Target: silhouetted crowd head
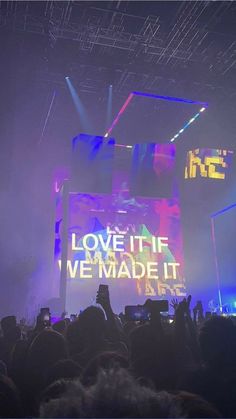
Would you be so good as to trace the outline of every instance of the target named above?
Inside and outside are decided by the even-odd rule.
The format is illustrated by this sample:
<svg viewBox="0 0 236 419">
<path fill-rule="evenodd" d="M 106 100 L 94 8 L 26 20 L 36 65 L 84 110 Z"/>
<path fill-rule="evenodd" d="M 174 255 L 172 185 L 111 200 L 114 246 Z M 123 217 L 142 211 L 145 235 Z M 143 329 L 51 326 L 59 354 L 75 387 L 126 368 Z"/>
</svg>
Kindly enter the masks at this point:
<svg viewBox="0 0 236 419">
<path fill-rule="evenodd" d="M 14 315 L 1 319 L 0 356 L 0 417 L 85 418 L 198 418 L 236 417 L 236 331 L 233 319 L 214 315 L 205 320 L 202 305 L 191 307 L 191 297 L 182 301 L 173 300 L 174 316 L 162 316 L 152 301 L 148 301 L 150 315 L 148 319 L 137 321 L 132 320 L 124 315 L 114 315 L 108 292 L 97 297 L 97 305 L 88 307 L 72 321 L 64 317 L 52 325 L 39 315 L 34 326 L 22 322 L 18 323 Z"/>
</svg>

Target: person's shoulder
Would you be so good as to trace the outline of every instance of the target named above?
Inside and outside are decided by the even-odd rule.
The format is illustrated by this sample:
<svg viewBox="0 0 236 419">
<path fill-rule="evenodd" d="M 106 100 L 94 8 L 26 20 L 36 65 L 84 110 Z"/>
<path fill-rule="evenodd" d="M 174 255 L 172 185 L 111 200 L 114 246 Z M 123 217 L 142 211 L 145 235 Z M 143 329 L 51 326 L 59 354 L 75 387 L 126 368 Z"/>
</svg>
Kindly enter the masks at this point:
<svg viewBox="0 0 236 419">
<path fill-rule="evenodd" d="M 128 355 L 128 351 L 127 347 L 124 342 L 120 341 L 116 342 L 113 343 L 113 342 L 106 341 L 106 350 L 108 351 L 115 352 L 123 356 L 127 357 Z"/>
</svg>

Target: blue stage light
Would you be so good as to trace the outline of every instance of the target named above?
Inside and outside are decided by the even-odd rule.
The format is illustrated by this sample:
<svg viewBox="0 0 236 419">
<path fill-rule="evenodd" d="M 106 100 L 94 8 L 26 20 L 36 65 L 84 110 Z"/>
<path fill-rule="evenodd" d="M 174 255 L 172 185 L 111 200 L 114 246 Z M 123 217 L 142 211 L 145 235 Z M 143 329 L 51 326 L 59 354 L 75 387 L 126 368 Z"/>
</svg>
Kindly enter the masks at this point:
<svg viewBox="0 0 236 419">
<path fill-rule="evenodd" d="M 66 78 L 65 76 L 66 82 L 66 83 L 70 92 L 73 102 L 79 117 L 81 125 L 83 131 L 87 132 L 91 132 L 93 131 L 91 122 L 89 118 L 88 114 L 74 86 L 68 76 Z"/>
</svg>

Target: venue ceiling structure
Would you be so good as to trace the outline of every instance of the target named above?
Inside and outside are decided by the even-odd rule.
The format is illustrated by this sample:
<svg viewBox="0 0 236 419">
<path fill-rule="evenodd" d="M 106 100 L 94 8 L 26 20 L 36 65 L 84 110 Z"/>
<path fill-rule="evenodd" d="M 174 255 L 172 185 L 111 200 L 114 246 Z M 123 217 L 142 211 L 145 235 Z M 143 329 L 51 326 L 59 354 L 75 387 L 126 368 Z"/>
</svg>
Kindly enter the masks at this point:
<svg viewBox="0 0 236 419">
<path fill-rule="evenodd" d="M 66 56 L 67 71 L 79 74 L 79 85 L 85 92 L 96 93 L 106 85 L 108 75 L 118 94 L 133 89 L 137 79 L 139 90 L 158 90 L 162 80 L 171 85 L 189 82 L 196 86 L 201 85 L 202 91 L 214 89 L 221 91 L 226 89 L 225 78 L 229 82 L 236 70 L 236 35 L 235 31 L 236 3 L 231 1 L 214 2 L 208 1 L 174 2 L 95 1 L 88 2 L 78 1 L 2 1 L 0 7 L 0 21 L 1 29 L 8 28 L 17 33 L 31 33 L 48 41 L 44 51 L 48 60 L 38 70 L 38 76 L 56 82 L 60 82 L 60 70 L 64 74 L 64 69 L 57 65 L 58 72 L 53 70 L 52 62 L 57 50 L 64 47 Z M 236 84 L 233 88 L 228 86 L 231 95 L 235 94 Z"/>
<path fill-rule="evenodd" d="M 236 33 L 235 29 L 236 13 L 236 3 L 232 1 L 179 1 L 0 1 L 0 32 L 11 34 L 14 46 L 17 50 L 19 66 L 19 73 L 24 73 L 26 65 L 23 63 L 28 59 L 31 67 L 30 74 L 31 81 L 48 89 L 66 90 L 65 77 L 69 77 L 85 104 L 89 102 L 90 112 L 95 116 L 107 102 L 107 88 L 111 83 L 113 87 L 113 112 L 115 116 L 131 91 L 137 91 L 179 97 L 208 102 L 212 110 L 216 107 L 218 112 L 216 119 L 222 111 L 226 117 L 235 112 L 236 102 Z M 147 115 L 146 126 L 151 126 L 149 116 L 159 110 L 159 103 L 153 103 L 150 107 L 145 102 L 141 111 L 143 116 Z M 167 113 L 162 105 L 166 127 L 174 112 Z M 103 135 L 107 127 L 97 123 L 96 134 Z M 141 110 L 141 102 L 133 104 L 133 112 Z M 175 127 L 164 138 L 169 138 L 177 131 Z M 97 109 L 90 106 L 92 102 L 97 103 Z M 150 131 L 147 137 L 152 139 L 154 134 Z M 125 133 L 114 132 L 119 138 Z M 183 116 L 179 129 L 187 118 Z M 130 133 L 126 135 L 135 137 L 137 133 Z"/>
</svg>

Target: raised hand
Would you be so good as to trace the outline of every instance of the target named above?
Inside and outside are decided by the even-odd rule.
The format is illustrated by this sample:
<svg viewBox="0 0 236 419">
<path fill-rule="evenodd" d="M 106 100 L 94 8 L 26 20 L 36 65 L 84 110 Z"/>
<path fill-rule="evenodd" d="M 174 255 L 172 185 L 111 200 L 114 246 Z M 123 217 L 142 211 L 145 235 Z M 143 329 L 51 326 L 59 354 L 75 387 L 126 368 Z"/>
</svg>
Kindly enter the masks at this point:
<svg viewBox="0 0 236 419">
<path fill-rule="evenodd" d="M 174 298 L 170 301 L 170 305 L 174 310 L 175 312 L 178 306 L 178 300 L 175 298 Z"/>
<path fill-rule="evenodd" d="M 175 310 L 175 314 L 180 315 L 184 317 L 186 317 L 184 316 L 190 317 L 190 311 L 191 295 L 190 295 L 186 298 L 188 299 L 184 298 L 181 302 L 179 302 L 176 309 Z"/>
</svg>

